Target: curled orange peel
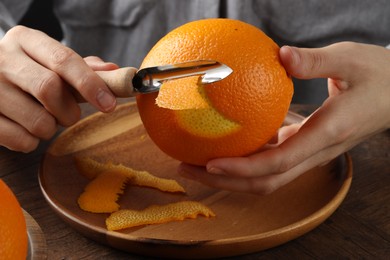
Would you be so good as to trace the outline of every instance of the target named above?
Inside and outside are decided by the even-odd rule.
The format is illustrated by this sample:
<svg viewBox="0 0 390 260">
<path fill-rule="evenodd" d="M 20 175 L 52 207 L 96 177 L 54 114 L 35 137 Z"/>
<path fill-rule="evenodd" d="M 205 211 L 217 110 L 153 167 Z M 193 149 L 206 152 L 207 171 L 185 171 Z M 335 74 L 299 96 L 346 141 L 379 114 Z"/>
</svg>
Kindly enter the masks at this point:
<svg viewBox="0 0 390 260">
<path fill-rule="evenodd" d="M 101 163 L 93 159 L 88 157 L 84 157 L 80 158 L 76 157 L 75 160 L 76 167 L 79 171 L 79 172 L 91 180 L 101 173 L 108 170 L 118 170 L 123 172 L 123 174 L 127 174 L 130 180 L 129 184 L 146 187 L 154 188 L 164 192 L 181 193 L 185 193 L 185 189 L 175 180 L 171 179 L 161 178 L 153 175 L 146 171 L 139 171 L 125 166 L 121 164 L 105 163 Z"/>
<path fill-rule="evenodd" d="M 181 221 L 185 219 L 193 219 L 200 215 L 207 217 L 214 217 L 215 213 L 210 209 L 201 203 L 194 201 L 183 201 L 179 202 L 163 205 L 153 205 L 142 210 L 133 210 L 125 209 L 112 213 L 106 220 L 106 225 L 108 230 L 117 230 L 139 226 L 154 224 L 160 224 L 175 221 Z"/>
</svg>

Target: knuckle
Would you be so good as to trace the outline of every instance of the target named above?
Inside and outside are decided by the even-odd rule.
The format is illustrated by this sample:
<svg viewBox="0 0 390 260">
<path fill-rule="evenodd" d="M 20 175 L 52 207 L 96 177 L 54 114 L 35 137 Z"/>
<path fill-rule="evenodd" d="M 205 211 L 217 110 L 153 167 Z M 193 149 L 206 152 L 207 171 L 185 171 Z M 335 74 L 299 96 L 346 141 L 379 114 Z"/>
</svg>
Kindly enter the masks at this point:
<svg viewBox="0 0 390 260">
<path fill-rule="evenodd" d="M 52 65 L 56 68 L 63 66 L 65 64 L 74 57 L 75 53 L 69 48 L 68 48 L 61 45 L 56 47 L 51 51 L 50 58 Z"/>
<path fill-rule="evenodd" d="M 89 87 L 87 87 L 91 85 L 91 82 L 94 82 L 95 78 L 93 73 L 84 73 L 83 75 L 77 78 L 75 83 L 75 87 L 78 91 L 79 92 L 85 94 L 86 96 L 90 96 L 87 94 L 93 89 L 89 89 Z"/>
<path fill-rule="evenodd" d="M 310 58 L 306 64 L 305 72 L 319 71 L 322 67 L 324 63 L 324 56 L 319 52 L 312 52 Z"/>
<path fill-rule="evenodd" d="M 29 132 L 35 136 L 40 137 L 38 138 L 48 139 L 52 137 L 55 134 L 56 130 L 56 121 L 53 116 L 50 115 L 46 110 L 42 108 L 37 112 L 35 116 L 33 116 L 30 124 L 28 127 Z"/>
<path fill-rule="evenodd" d="M 299 50 L 296 55 L 296 59 L 297 61 L 294 67 L 293 66 L 294 75 L 295 77 L 300 78 L 305 78 L 309 76 L 314 72 L 315 72 L 319 71 L 324 62 L 324 57 L 323 53 L 317 50 L 313 51 L 314 50 Z"/>
<path fill-rule="evenodd" d="M 335 109 L 330 117 L 326 117 L 322 120 L 321 133 L 318 134 L 322 137 L 322 143 L 324 143 L 328 146 L 334 145 L 343 142 L 356 132 L 356 131 L 360 126 L 356 124 L 347 111 L 342 111 Z M 330 106 L 326 101 L 324 104 L 325 107 Z"/>
<path fill-rule="evenodd" d="M 356 53 L 356 51 L 360 48 L 361 44 L 354 42 L 349 41 L 346 41 L 334 44 L 338 46 L 342 52 L 352 53 Z"/>
<path fill-rule="evenodd" d="M 26 32 L 26 31 L 30 30 L 30 29 L 22 25 L 17 25 L 8 30 L 7 32 L 4 36 L 4 40 L 5 39 L 11 38 L 18 37 L 25 34 Z"/>
<path fill-rule="evenodd" d="M 342 143 L 348 139 L 352 136 L 353 136 L 356 131 L 356 127 L 352 126 L 352 127 L 347 124 L 337 124 L 339 125 L 334 125 L 326 127 L 325 126 L 324 132 L 325 130 L 324 136 L 326 136 L 329 144 L 333 144 L 333 145 Z M 347 118 L 346 120 L 340 121 L 341 122 L 347 122 Z"/>
<path fill-rule="evenodd" d="M 280 174 L 285 172 L 291 169 L 294 165 L 296 160 L 299 155 L 296 153 L 293 154 L 285 152 L 281 147 L 278 147 L 272 150 L 272 154 L 269 158 L 269 159 L 267 163 L 269 164 L 269 169 L 268 173 L 273 174 Z"/>
<path fill-rule="evenodd" d="M 0 66 L 3 67 L 10 63 L 10 60 L 14 59 L 15 50 L 19 49 L 20 48 L 19 43 L 21 35 L 25 34 L 27 30 L 31 30 L 29 28 L 22 26 L 18 25 L 7 31 L 7 32 L 1 40 L 0 43 Z"/>
<path fill-rule="evenodd" d="M 300 157 L 296 154 L 294 154 L 280 160 L 279 166 L 277 172 L 275 173 L 280 174 L 281 174 L 286 172 L 295 166 L 295 162 L 297 157 Z"/>
<path fill-rule="evenodd" d="M 336 143 L 340 141 L 340 136 L 338 133 L 340 132 L 341 128 L 341 126 L 339 125 L 332 125 L 328 124 L 323 127 L 324 135 L 323 133 L 324 138 L 325 138 L 331 142 L 331 144 Z"/>
<path fill-rule="evenodd" d="M 62 85 L 61 84 L 61 80 L 57 74 L 53 72 L 49 71 L 43 75 L 40 76 L 37 83 L 35 84 L 36 86 L 33 91 L 34 91 L 33 95 L 39 100 L 45 103 L 45 101 L 51 98 L 55 98 L 56 95 L 60 95 L 60 91 L 57 91 L 58 86 Z"/>
<path fill-rule="evenodd" d="M 366 70 L 370 68 L 368 60 L 372 57 L 371 56 L 367 57 L 364 57 L 364 52 L 363 54 L 361 50 L 362 46 L 360 43 L 345 41 L 346 42 L 341 42 L 331 45 L 331 48 L 335 48 L 332 50 L 337 54 L 336 56 L 340 60 L 347 62 L 347 66 L 349 67 L 349 71 L 355 72 L 352 74 L 356 75 L 356 71 L 360 71 L 363 67 Z M 354 58 L 352 57 L 356 57 L 356 53 L 361 53 L 361 58 Z M 369 75 L 372 73 L 363 73 Z"/>
</svg>

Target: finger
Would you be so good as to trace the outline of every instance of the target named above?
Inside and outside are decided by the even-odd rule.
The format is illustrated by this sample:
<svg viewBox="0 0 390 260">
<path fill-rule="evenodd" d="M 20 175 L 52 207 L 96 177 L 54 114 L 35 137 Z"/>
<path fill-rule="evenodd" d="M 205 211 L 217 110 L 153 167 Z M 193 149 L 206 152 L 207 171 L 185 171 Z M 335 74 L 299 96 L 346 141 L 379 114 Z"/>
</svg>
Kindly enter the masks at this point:
<svg viewBox="0 0 390 260">
<path fill-rule="evenodd" d="M 184 164 L 179 165 L 179 174 L 183 177 L 199 182 L 203 184 L 214 188 L 232 191 L 237 192 L 242 192 L 263 195 L 269 194 L 275 191 L 290 182 L 297 177 L 300 173 L 298 172 L 282 174 L 270 175 L 252 178 L 244 178 L 234 177 L 222 175 L 216 175 L 210 174 L 203 169 L 205 168 Z"/>
<path fill-rule="evenodd" d="M 278 134 L 278 143 L 279 145 L 284 142 L 284 141 L 292 136 L 297 133 L 300 128 L 302 124 L 300 123 L 297 123 L 286 126 L 283 126 L 283 127 L 279 129 Z"/>
<path fill-rule="evenodd" d="M 352 43 L 340 43 L 321 48 L 315 48 L 311 49 L 307 48 L 299 48 L 287 46 L 283 46 L 280 50 L 280 57 L 282 62 L 288 73 L 295 77 L 303 79 L 320 78 L 331 78 L 348 80 L 353 72 L 353 68 L 357 66 L 358 61 L 351 59 L 351 50 L 356 45 Z"/>
<path fill-rule="evenodd" d="M 41 32 L 36 30 L 29 29 L 18 25 L 12 32 L 14 37 L 22 43 L 21 47 L 30 57 L 42 65 L 57 73 L 60 77 L 73 87 L 90 103 L 105 113 L 111 111 L 116 107 L 116 99 L 100 77 L 95 73 L 93 71 L 77 53 Z"/>
<path fill-rule="evenodd" d="M 359 111 L 361 102 L 354 103 L 349 101 L 350 96 L 340 95 L 326 100 L 323 105 L 308 118 L 294 135 L 287 139 L 271 154 L 269 160 L 275 164 L 273 169 L 277 173 L 283 173 L 301 164 L 300 171 L 305 170 L 332 159 L 351 148 L 355 144 L 358 137 L 358 133 L 362 127 L 363 122 L 357 124 L 356 119 L 351 115 L 353 111 Z M 265 164 L 270 167 L 268 170 L 272 169 L 271 164 Z"/>
<path fill-rule="evenodd" d="M 9 81 L 31 95 L 39 101 L 47 111 L 51 113 L 57 120 L 60 125 L 69 126 L 73 124 L 79 120 L 81 112 L 77 103 L 70 91 L 69 87 L 56 73 L 45 68 L 26 56 L 16 52 L 13 57 L 14 58 L 7 61 L 7 66 L 3 66 L 3 72 Z"/>
<path fill-rule="evenodd" d="M 105 71 L 118 69 L 120 67 L 116 64 L 111 62 L 105 62 L 100 58 L 96 56 L 89 56 L 84 58 L 84 61 L 90 66 L 92 70 L 97 71 Z"/>
<path fill-rule="evenodd" d="M 41 139 L 49 139 L 54 135 L 57 129 L 56 119 L 40 105 L 24 92 L 17 88 L 0 82 L 0 95 L 2 98 L 2 102 L 0 102 L 0 112 L 3 116 L 8 118 L 28 131 L 31 135 Z M 19 107 L 23 103 L 23 108 Z"/>
<path fill-rule="evenodd" d="M 251 156 L 245 157 L 219 158 L 211 160 L 207 163 L 206 168 L 209 173 L 221 175 L 225 175 L 239 177 L 246 177 L 244 178 L 273 174 L 277 171 L 277 164 L 270 166 L 270 158 L 273 161 L 277 161 L 276 159 L 272 159 L 272 157 L 276 152 L 272 151 L 273 149 L 277 149 L 279 145 L 289 138 L 297 133 L 301 126 L 301 123 L 297 123 L 291 125 L 282 127 L 277 134 L 277 142 L 278 143 L 264 146 L 267 148 L 258 151 L 257 153 Z M 268 167 L 262 167 L 261 163 L 264 161 L 268 161 Z"/>
<path fill-rule="evenodd" d="M 349 83 L 341 80 L 337 80 L 329 78 L 328 79 L 328 89 L 329 97 L 333 97 L 338 95 L 349 88 Z"/>
<path fill-rule="evenodd" d="M 340 154 L 346 151 L 360 141 L 357 140 L 348 146 L 342 145 L 335 145 L 324 150 L 316 154 L 282 174 L 273 174 L 257 177 L 240 177 L 225 175 L 217 175 L 208 173 L 203 167 L 181 164 L 179 167 L 179 174 L 186 178 L 194 180 L 208 186 L 216 188 L 238 192 L 245 192 L 264 195 L 269 194 L 279 189 L 285 185 L 291 182 L 307 171 L 311 170 L 318 166 L 321 167 L 325 166 Z"/>
<path fill-rule="evenodd" d="M 244 158 L 222 158 L 209 161 L 207 165 L 207 169 L 210 173 L 246 177 L 253 177 L 274 174 L 278 174 L 286 172 L 323 150 L 336 144 L 341 143 L 349 137 L 357 126 L 352 127 L 353 122 L 348 113 L 341 113 L 345 110 L 339 108 L 339 102 L 333 102 L 329 101 L 308 118 L 304 125 L 302 125 L 294 135 L 287 139 L 276 148 L 263 151 Z M 313 163 L 318 161 L 311 161 L 310 166 L 314 167 Z"/>
<path fill-rule="evenodd" d="M 5 117 L 0 114 L 0 146 L 3 146 L 11 150 L 24 152 L 26 153 L 35 150 L 39 143 L 39 139 L 33 136 L 25 129 L 19 125 Z"/>
</svg>

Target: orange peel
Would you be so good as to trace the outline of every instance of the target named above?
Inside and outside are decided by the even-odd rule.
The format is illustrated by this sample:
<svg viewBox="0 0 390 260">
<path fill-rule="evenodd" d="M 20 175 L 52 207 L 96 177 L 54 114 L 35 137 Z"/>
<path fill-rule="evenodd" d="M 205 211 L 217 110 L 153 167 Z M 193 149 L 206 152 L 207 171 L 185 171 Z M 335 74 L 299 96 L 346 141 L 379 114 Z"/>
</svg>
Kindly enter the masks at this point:
<svg viewBox="0 0 390 260">
<path fill-rule="evenodd" d="M 119 195 L 123 194 L 125 186 L 129 179 L 129 175 L 122 170 L 114 169 L 110 169 L 100 174 L 94 179 L 90 182 L 86 186 L 83 193 L 79 196 L 78 201 L 80 208 L 86 211 L 96 213 L 110 213 L 119 210 L 120 205 L 116 202 L 119 198 Z"/>
<path fill-rule="evenodd" d="M 166 192 L 179 193 L 184 193 L 185 190 L 176 180 L 157 177 L 146 171 L 139 171 L 125 166 L 121 164 L 105 163 L 101 163 L 91 158 L 87 157 L 80 158 L 76 157 L 75 159 L 76 167 L 79 171 L 83 175 L 90 179 L 92 179 L 103 172 L 109 170 L 116 170 L 121 171 L 125 174 L 127 174 L 130 180 L 130 184 L 140 186 L 158 189 L 158 190 Z"/>
<path fill-rule="evenodd" d="M 140 171 L 134 170 L 121 164 L 105 163 L 101 163 L 89 157 L 80 158 L 76 157 L 75 160 L 77 169 L 85 176 L 91 180 L 86 186 L 83 193 L 79 196 L 78 201 L 80 208 L 87 212 L 98 213 L 112 213 L 106 220 L 107 229 L 113 231 L 142 225 L 159 224 L 175 221 L 181 221 L 187 219 L 193 219 L 200 215 L 207 217 L 214 217 L 215 213 L 206 206 L 201 203 L 194 201 L 184 201 L 162 205 L 152 205 L 143 210 L 119 209 L 120 205 L 117 202 L 120 195 L 124 193 L 125 186 L 130 184 L 158 189 L 162 191 L 177 192 L 185 192 L 184 188 L 174 180 L 161 178 L 155 176 L 145 171 Z"/>
<path fill-rule="evenodd" d="M 205 205 L 195 201 L 183 201 L 179 202 L 163 205 L 153 205 L 140 211 L 136 210 L 123 209 L 113 213 L 106 219 L 106 223 L 107 229 L 111 231 L 145 225 L 156 224 L 160 224 L 175 221 L 181 221 L 185 219 L 195 219 L 198 215 L 202 215 L 206 217 L 214 217 L 215 213 Z"/>
</svg>

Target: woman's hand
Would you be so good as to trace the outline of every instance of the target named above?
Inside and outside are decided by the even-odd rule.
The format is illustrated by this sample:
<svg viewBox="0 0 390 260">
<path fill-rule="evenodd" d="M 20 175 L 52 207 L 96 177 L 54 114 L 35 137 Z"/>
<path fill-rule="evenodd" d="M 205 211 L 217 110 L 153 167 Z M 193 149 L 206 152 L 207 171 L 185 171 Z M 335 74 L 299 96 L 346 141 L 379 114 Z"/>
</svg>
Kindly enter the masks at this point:
<svg viewBox="0 0 390 260">
<path fill-rule="evenodd" d="M 339 155 L 350 149 L 365 139 L 390 127 L 390 50 L 377 46 L 348 42 L 344 42 L 317 49 L 302 49 L 285 46 L 280 49 L 280 57 L 286 69 L 292 76 L 303 79 L 320 78 L 328 78 L 328 88 L 329 96 L 322 106 L 302 123 L 281 128 L 278 134 L 278 144 L 268 145 L 267 149 L 247 157 L 235 158 L 222 158 L 209 161 L 205 168 L 182 164 L 179 168 L 179 172 L 185 177 L 196 180 L 213 187 L 235 191 L 263 194 L 268 194 L 293 180 L 306 171 L 316 166 L 325 164 Z"/>
<path fill-rule="evenodd" d="M 83 98 L 101 111 L 106 112 L 112 111 L 116 105 L 116 100 L 101 78 L 93 70 L 109 70 L 117 68 L 115 64 L 103 62 L 97 58 L 90 57 L 85 60 L 73 51 L 45 34 L 39 31 L 21 26 L 17 26 L 8 31 L 0 43 L 0 146 L 4 146 L 12 150 L 27 152 L 34 150 L 41 139 L 50 139 L 55 133 L 58 125 L 69 126 L 78 121 L 80 116 L 80 109 L 73 95 L 77 91 Z"/>
</svg>

